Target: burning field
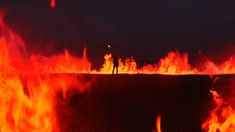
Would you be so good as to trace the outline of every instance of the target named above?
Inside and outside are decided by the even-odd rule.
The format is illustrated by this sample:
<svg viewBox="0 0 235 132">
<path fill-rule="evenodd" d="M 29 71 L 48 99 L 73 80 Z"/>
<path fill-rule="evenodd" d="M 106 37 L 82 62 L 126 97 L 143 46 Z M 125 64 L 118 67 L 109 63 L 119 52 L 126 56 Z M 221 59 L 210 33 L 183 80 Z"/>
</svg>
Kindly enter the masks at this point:
<svg viewBox="0 0 235 132">
<path fill-rule="evenodd" d="M 119 75 L 110 75 L 113 67 L 112 53 L 104 54 L 104 63 L 101 69 L 91 69 L 92 62 L 87 57 L 87 49 L 84 48 L 82 57 L 78 57 L 71 54 L 65 48 L 64 53 L 51 56 L 43 56 L 39 54 L 28 54 L 24 42 L 19 35 L 12 31 L 4 21 L 4 13 L 0 14 L 0 69 L 1 73 L 0 80 L 0 132 L 61 132 L 65 131 L 78 132 L 153 132 L 196 132 L 200 131 L 217 132 L 235 132 L 234 87 L 235 60 L 231 57 L 221 64 L 217 64 L 207 58 L 199 67 L 194 67 L 189 64 L 188 54 L 177 51 L 170 52 L 164 57 L 154 64 L 147 64 L 141 67 L 138 67 L 134 57 L 126 58 L 119 58 Z M 55 8 L 56 0 L 51 0 L 50 7 Z"/>
</svg>

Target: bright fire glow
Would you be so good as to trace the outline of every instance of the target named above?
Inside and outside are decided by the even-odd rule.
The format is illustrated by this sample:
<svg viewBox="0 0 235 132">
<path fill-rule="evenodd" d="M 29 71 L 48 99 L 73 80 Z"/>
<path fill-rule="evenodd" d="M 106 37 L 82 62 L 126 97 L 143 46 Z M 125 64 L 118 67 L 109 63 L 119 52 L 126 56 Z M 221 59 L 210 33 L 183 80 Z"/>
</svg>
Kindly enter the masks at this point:
<svg viewBox="0 0 235 132">
<path fill-rule="evenodd" d="M 112 54 L 107 54 L 103 57 L 105 61 L 101 69 L 97 70 L 90 69 L 92 64 L 87 58 L 87 50 L 84 48 L 82 57 L 76 57 L 70 54 L 68 50 L 64 50 L 64 53 L 47 57 L 39 54 L 35 55 L 28 55 L 22 39 L 15 33 L 4 23 L 3 16 L 0 14 L 0 86 L 0 132 L 7 132 L 11 131 L 16 132 L 24 131 L 29 132 L 35 131 L 44 132 L 56 132 L 60 130 L 58 125 L 55 113 L 55 94 L 58 92 L 62 92 L 63 98 L 67 98 L 67 91 L 74 87 L 79 92 L 84 92 L 89 87 L 91 82 L 85 82 L 75 76 L 66 74 L 50 74 L 53 73 L 92 73 L 111 74 L 113 66 Z M 235 67 L 234 58 L 230 58 L 222 64 L 216 64 L 209 60 L 202 64 L 200 68 L 192 67 L 189 63 L 189 58 L 187 53 L 180 53 L 178 50 L 167 53 L 166 57 L 161 58 L 160 61 L 155 64 L 147 64 L 142 67 L 137 67 L 137 63 L 133 57 L 128 58 L 124 58 L 119 57 L 119 73 L 126 73 L 131 74 L 135 73 L 148 74 L 172 74 L 176 75 L 187 74 L 207 74 L 211 75 L 216 74 L 226 74 L 235 73 Z M 216 91 L 211 91 L 214 97 L 216 108 L 210 112 L 210 116 L 203 124 L 202 128 L 211 132 L 215 132 L 219 131 L 224 132 L 232 132 L 235 128 L 235 120 L 234 109 L 229 105 L 227 105 L 217 93 Z M 156 121 L 156 131 L 161 132 L 161 117 L 159 115 Z M 56 4 L 55 0 L 50 0 L 50 5 L 53 9 Z"/>
<path fill-rule="evenodd" d="M 192 69 L 188 62 L 188 54 L 180 54 L 177 50 L 174 52 L 169 52 L 167 56 L 164 58 L 160 59 L 160 62 L 158 64 L 152 65 L 148 64 L 148 65 L 142 67 L 141 69 L 142 73 L 146 73 L 165 74 L 197 74 L 197 70 L 196 69 Z"/>
<path fill-rule="evenodd" d="M 123 60 L 119 58 L 119 65 L 118 69 L 119 73 L 135 73 L 139 70 L 137 70 L 137 65 L 134 59 L 135 58 L 130 57 L 132 58 L 126 58 L 123 62 Z M 113 66 L 113 61 L 112 54 L 106 54 L 104 57 L 105 61 L 102 68 L 101 68 L 100 72 L 103 73 L 110 73 L 111 70 L 112 72 Z"/>
<path fill-rule="evenodd" d="M 26 53 L 23 41 L 19 36 L 9 29 L 7 25 L 3 22 L 3 17 L 0 17 L 0 57 L 1 55 L 0 64 L 0 110 L 1 108 L 0 117 L 0 131 L 3 132 L 59 132 L 59 126 L 57 125 L 56 108 L 55 110 L 56 102 L 56 93 L 61 92 L 63 96 L 63 100 L 67 98 L 67 91 L 72 89 L 78 92 L 84 92 L 90 85 L 91 81 L 85 81 L 76 75 L 66 74 L 48 74 L 51 73 L 62 73 L 87 72 L 90 70 L 91 64 L 87 59 L 86 48 L 83 52 L 83 57 L 80 58 L 71 56 L 67 50 L 65 50 L 64 54 L 48 57 L 44 57 L 40 55 L 34 55 L 28 56 Z"/>
<path fill-rule="evenodd" d="M 187 53 L 180 53 L 177 49 L 176 51 L 172 51 L 168 53 L 166 57 L 162 58 L 161 58 L 159 62 L 155 64 L 147 64 L 141 67 L 137 67 L 137 63 L 133 57 L 127 58 L 119 58 L 119 68 L 118 68 L 120 73 L 127 73 L 131 74 L 135 73 L 150 74 L 164 74 L 175 75 L 196 74 L 205 74 L 209 75 L 220 74 L 231 74 L 235 73 L 235 61 L 232 56 L 227 60 L 224 62 L 220 64 L 216 64 L 212 61 L 208 59 L 204 63 L 200 64 L 200 68 L 198 67 L 192 67 L 189 63 L 189 58 Z M 112 54 L 105 54 L 104 59 L 105 61 L 102 67 L 99 71 L 101 72 L 99 73 L 111 74 L 113 67 L 113 65 Z"/>
<path fill-rule="evenodd" d="M 87 59 L 87 53 L 86 48 L 84 48 L 82 57 L 76 57 L 70 54 L 68 50 L 65 50 L 63 54 L 59 54 L 47 57 L 39 54 L 28 55 L 25 48 L 23 40 L 6 25 L 3 20 L 3 15 L 1 15 L 0 22 L 1 31 L 0 44 L 1 48 L 0 49 L 1 60 L 0 61 L 0 68 L 1 72 L 6 72 L 29 73 L 93 73 L 110 74 L 112 73 L 113 65 L 112 54 L 104 54 L 104 63 L 101 69 L 97 70 L 91 68 L 92 63 Z M 118 66 L 119 73 L 123 73 L 134 74 L 138 73 L 145 74 L 168 74 L 172 75 L 191 74 L 206 74 L 210 75 L 217 74 L 228 74 L 235 73 L 235 62 L 232 56 L 222 64 L 216 64 L 212 61 L 208 59 L 204 63 L 200 64 L 200 68 L 196 67 L 192 67 L 189 63 L 189 58 L 187 53 L 181 53 L 177 50 L 169 52 L 165 57 L 160 59 L 158 63 L 152 64 L 146 64 L 142 67 L 138 67 L 134 57 L 127 58 L 123 58 L 119 56 L 119 68 Z"/>
<path fill-rule="evenodd" d="M 156 132 L 162 132 L 161 127 L 161 116 L 159 114 L 156 120 Z"/>
<path fill-rule="evenodd" d="M 55 8 L 56 4 L 56 0 L 50 0 L 50 6 L 51 8 Z"/>
<path fill-rule="evenodd" d="M 211 109 L 210 114 L 206 121 L 203 123 L 202 128 L 204 131 L 213 132 L 234 132 L 235 130 L 235 111 L 231 106 L 231 105 L 224 101 L 219 94 L 214 90 L 209 91 L 212 93 L 214 102 L 215 102 L 216 107 L 212 110 Z"/>
</svg>

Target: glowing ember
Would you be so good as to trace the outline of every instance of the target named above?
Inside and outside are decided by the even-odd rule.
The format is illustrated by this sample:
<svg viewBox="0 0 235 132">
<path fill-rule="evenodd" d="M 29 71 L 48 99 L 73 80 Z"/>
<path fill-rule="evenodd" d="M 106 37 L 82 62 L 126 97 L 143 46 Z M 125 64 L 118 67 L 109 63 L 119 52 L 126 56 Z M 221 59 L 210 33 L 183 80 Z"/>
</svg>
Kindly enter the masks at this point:
<svg viewBox="0 0 235 132">
<path fill-rule="evenodd" d="M 235 111 L 231 106 L 231 105 L 224 101 L 219 94 L 214 90 L 209 91 L 212 93 L 214 102 L 215 102 L 216 107 L 211 111 L 210 110 L 210 114 L 206 121 L 203 123 L 202 128 L 204 130 L 210 132 L 234 132 L 235 128 Z"/>
</svg>

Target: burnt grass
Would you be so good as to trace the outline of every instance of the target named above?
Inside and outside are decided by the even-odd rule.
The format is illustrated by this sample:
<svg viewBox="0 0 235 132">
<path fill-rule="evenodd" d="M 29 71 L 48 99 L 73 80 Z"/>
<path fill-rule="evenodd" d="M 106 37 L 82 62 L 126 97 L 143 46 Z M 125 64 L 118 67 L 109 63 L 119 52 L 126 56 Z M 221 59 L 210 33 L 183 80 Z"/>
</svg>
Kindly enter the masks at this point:
<svg viewBox="0 0 235 132">
<path fill-rule="evenodd" d="M 152 132 L 155 128 L 156 118 L 160 113 L 162 122 L 161 126 L 163 132 L 202 132 L 201 125 L 208 115 L 210 110 L 214 107 L 210 92 L 211 87 L 216 87 L 216 85 L 223 88 L 225 93 L 229 91 L 226 87 L 228 80 L 235 79 L 234 75 L 221 75 L 219 81 L 213 84 L 209 76 L 205 75 L 186 75 L 182 76 L 162 75 L 144 75 L 140 74 L 130 75 L 125 74 L 115 75 L 102 75 L 80 74 L 76 76 L 84 77 L 87 81 L 91 80 L 95 80 L 92 84 L 90 88 L 83 92 L 69 91 L 69 96 L 67 99 L 63 99 L 60 92 L 57 98 L 58 102 L 56 109 L 59 127 L 62 132 Z M 223 93 L 223 90 L 219 92 Z"/>
</svg>

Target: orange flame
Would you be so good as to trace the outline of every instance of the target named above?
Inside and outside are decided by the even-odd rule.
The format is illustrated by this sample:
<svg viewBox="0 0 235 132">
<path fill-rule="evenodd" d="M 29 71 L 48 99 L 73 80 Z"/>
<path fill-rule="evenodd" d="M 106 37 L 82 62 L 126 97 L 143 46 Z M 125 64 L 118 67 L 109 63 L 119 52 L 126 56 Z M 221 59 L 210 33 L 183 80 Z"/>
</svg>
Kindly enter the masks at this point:
<svg viewBox="0 0 235 132">
<path fill-rule="evenodd" d="M 169 52 L 167 56 L 164 58 L 160 59 L 160 62 L 156 65 L 151 65 L 149 64 L 141 68 L 143 72 L 143 73 L 147 73 L 164 74 L 197 74 L 197 70 L 196 69 L 192 69 L 188 62 L 188 54 L 180 54 L 177 50 L 174 52 Z"/>
<path fill-rule="evenodd" d="M 1 110 L 0 117 L 0 131 L 5 132 L 12 131 L 16 132 L 23 131 L 42 131 L 44 132 L 59 131 L 59 128 L 55 114 L 55 96 L 56 92 L 61 91 L 63 94 L 63 98 L 68 98 L 67 91 L 74 87 L 79 92 L 83 92 L 89 87 L 91 82 L 83 82 L 75 76 L 65 75 L 66 74 L 56 75 L 52 75 L 49 73 L 100 73 L 111 74 L 113 66 L 112 54 L 106 54 L 104 57 L 105 61 L 102 68 L 98 72 L 91 69 L 91 63 L 87 58 L 87 52 L 85 47 L 81 58 L 71 55 L 66 49 L 63 54 L 60 54 L 48 57 L 40 55 L 27 55 L 23 40 L 8 27 L 4 22 L 3 17 L 0 13 L 0 65 L 0 106 Z M 232 57 L 223 63 L 221 64 L 216 64 L 208 59 L 205 63 L 201 65 L 203 68 L 192 67 L 189 63 L 188 53 L 183 53 L 183 54 L 176 50 L 168 53 L 166 57 L 160 59 L 159 63 L 153 64 L 148 64 L 142 67 L 138 68 L 134 58 L 119 58 L 119 73 L 165 74 L 175 74 L 179 75 L 184 74 L 222 74 L 235 73 L 235 64 Z M 202 128 L 210 132 L 214 132 L 218 131 L 225 132 L 231 131 L 235 129 L 234 125 L 235 121 L 234 109 L 229 105 L 218 95 L 216 91 L 211 91 L 214 97 L 216 108 L 210 112 L 210 117 L 203 123 Z M 156 122 L 156 131 L 161 132 L 161 117 L 158 115 Z M 55 8 L 56 0 L 51 0 L 50 7 Z M 30 77 L 24 73 L 31 73 Z"/>
<path fill-rule="evenodd" d="M 228 74 L 235 73 L 235 62 L 233 58 L 234 57 L 230 57 L 230 58 L 221 64 L 216 64 L 213 62 L 209 60 L 207 60 L 206 64 L 205 62 L 205 67 L 203 72 L 207 73 L 208 74 Z"/>
<path fill-rule="evenodd" d="M 1 105 L 0 104 L 1 109 L 0 120 L 1 122 L 0 126 L 0 130 L 4 132 L 13 131 L 41 131 L 50 132 L 54 130 L 57 131 L 55 113 L 52 105 L 54 100 L 51 95 L 52 94 L 48 85 L 43 81 L 38 78 L 33 78 L 35 79 L 27 78 L 31 81 L 27 81 L 27 88 L 23 86 L 22 82 L 17 75 L 2 75 L 0 79 L 1 81 L 0 85 Z"/>
<path fill-rule="evenodd" d="M 64 54 L 57 55 L 49 57 L 45 57 L 38 55 L 32 55 L 30 58 L 30 63 L 34 69 L 34 71 L 40 71 L 40 73 L 88 73 L 91 69 L 91 63 L 86 57 L 86 48 L 84 48 L 83 52 L 83 56 L 82 58 L 78 58 L 71 55 L 70 54 L 66 49 L 64 52 Z M 32 71 L 28 71 L 26 72 L 30 72 Z"/>
<path fill-rule="evenodd" d="M 162 132 L 161 127 L 161 116 L 159 114 L 156 120 L 156 132 Z"/>
<path fill-rule="evenodd" d="M 33 55 L 28 57 L 25 51 L 24 43 L 20 37 L 7 27 L 0 14 L 0 57 L 1 55 L 0 64 L 0 106 L 1 110 L 0 115 L 0 132 L 30 132 L 34 131 L 43 132 L 59 132 L 59 126 L 57 125 L 56 110 L 55 108 L 56 104 L 56 93 L 62 92 L 64 100 L 68 97 L 67 91 L 72 89 L 78 92 L 84 92 L 90 85 L 92 81 L 87 82 L 75 75 L 63 74 L 48 74 L 51 73 L 55 73 L 86 72 L 90 71 L 91 65 L 86 56 L 86 49 L 84 49 L 82 58 L 73 57 L 66 49 L 64 54 L 50 57 L 44 57 L 40 55 Z M 24 73 L 31 73 L 29 75 Z"/>
<path fill-rule="evenodd" d="M 168 53 L 166 57 L 162 58 L 161 58 L 159 62 L 155 64 L 147 64 L 142 67 L 138 68 L 135 60 L 133 57 L 129 58 L 119 59 L 119 61 L 120 65 L 118 69 L 119 69 L 120 73 L 127 73 L 131 74 L 135 73 L 150 74 L 166 74 L 175 75 L 196 74 L 205 74 L 209 75 L 220 74 L 234 74 L 235 72 L 235 61 L 232 56 L 227 60 L 224 62 L 220 64 L 216 64 L 212 61 L 208 59 L 198 67 L 192 67 L 189 63 L 189 58 L 187 53 L 180 53 L 177 49 L 176 51 L 172 51 Z M 112 54 L 105 54 L 104 59 L 106 60 L 105 61 L 102 68 L 100 69 L 100 73 L 111 74 L 111 72 L 113 68 L 112 58 Z M 93 72 L 96 73 L 98 72 Z"/>
<path fill-rule="evenodd" d="M 123 62 L 123 60 L 119 58 L 119 65 L 118 69 L 119 73 L 135 73 L 139 70 L 137 70 L 137 65 L 133 57 L 129 58 L 126 58 Z M 102 68 L 100 70 L 101 73 L 110 73 L 111 70 L 112 72 L 113 66 L 113 61 L 112 54 L 106 54 L 104 57 L 105 61 Z"/>
<path fill-rule="evenodd" d="M 105 54 L 104 58 L 105 62 L 100 70 L 91 69 L 91 62 L 87 58 L 86 47 L 83 52 L 83 57 L 79 58 L 71 55 L 66 49 L 63 54 L 54 55 L 50 57 L 47 57 L 39 55 L 32 55 L 28 56 L 24 44 L 23 40 L 8 27 L 4 22 L 3 15 L 0 15 L 0 29 L 1 34 L 0 39 L 0 53 L 1 57 L 0 64 L 0 70 L 3 72 L 33 73 L 70 73 L 96 73 L 111 74 L 113 67 L 112 58 L 112 54 Z M 189 63 L 189 58 L 187 53 L 181 53 L 177 50 L 168 53 L 165 58 L 161 58 L 159 62 L 155 64 L 148 64 L 142 67 L 137 67 L 137 63 L 133 57 L 127 58 L 119 58 L 119 68 L 118 66 L 119 73 L 126 73 L 131 74 L 135 73 L 150 74 L 171 74 L 175 75 L 188 74 L 207 74 L 211 75 L 216 74 L 228 74 L 235 73 L 235 62 L 232 56 L 228 60 L 221 64 L 216 64 L 209 59 L 204 63 L 200 65 L 200 68 L 196 67 L 192 67 Z"/>
<path fill-rule="evenodd" d="M 154 74 L 196 74 L 199 72 L 195 69 L 191 68 L 191 67 L 188 62 L 188 55 L 186 54 L 180 54 L 177 50 L 174 52 L 169 52 L 168 55 L 164 58 L 160 59 L 160 61 L 159 63 L 154 65 L 148 64 L 139 69 L 137 67 L 137 63 L 136 63 L 134 58 L 133 57 L 124 59 L 126 61 L 122 61 L 120 58 L 119 61 L 120 65 L 119 67 L 119 71 L 122 73 L 135 73 Z M 105 61 L 100 71 L 102 73 L 110 73 L 110 71 L 112 71 L 113 66 L 112 59 L 112 55 L 110 54 L 106 54 L 104 57 Z"/>
<path fill-rule="evenodd" d="M 235 110 L 229 104 L 225 102 L 217 92 L 218 91 L 211 90 L 210 92 L 212 93 L 214 102 L 215 102 L 216 106 L 211 112 L 210 110 L 210 114 L 206 121 L 202 124 L 202 128 L 204 131 L 213 132 L 233 132 L 235 129 Z"/>
</svg>

